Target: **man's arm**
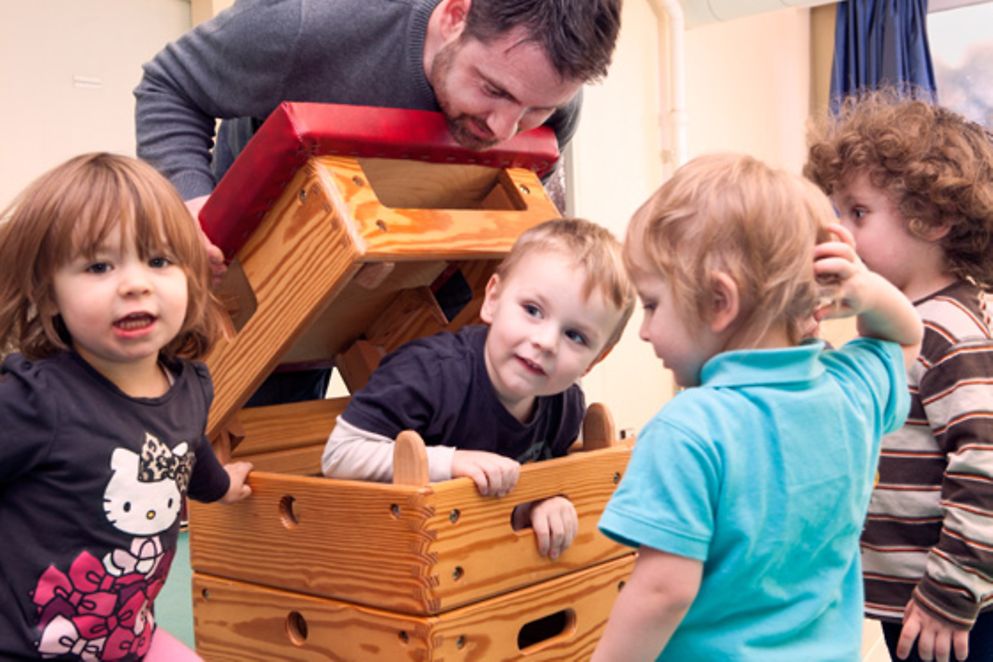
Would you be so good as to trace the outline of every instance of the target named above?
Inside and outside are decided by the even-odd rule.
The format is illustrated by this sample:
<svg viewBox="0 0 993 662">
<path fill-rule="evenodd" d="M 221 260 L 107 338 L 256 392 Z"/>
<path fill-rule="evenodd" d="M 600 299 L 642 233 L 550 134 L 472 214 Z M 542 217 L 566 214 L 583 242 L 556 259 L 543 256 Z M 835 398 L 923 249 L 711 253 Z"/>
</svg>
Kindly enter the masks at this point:
<svg viewBox="0 0 993 662">
<path fill-rule="evenodd" d="M 592 662 L 630 662 L 654 660 L 664 648 L 696 597 L 702 578 L 702 562 L 640 546 L 633 573 L 621 591 L 614 605 L 605 631 L 592 657 Z"/>
<path fill-rule="evenodd" d="M 142 79 L 134 92 L 136 100 L 135 112 L 137 153 L 170 179 L 185 200 L 209 194 L 215 183 L 209 162 L 217 118 L 266 117 L 282 99 L 286 77 L 293 65 L 300 29 L 300 2 L 261 3 L 241 1 L 212 19 L 194 28 L 166 47 L 145 65 Z"/>
</svg>

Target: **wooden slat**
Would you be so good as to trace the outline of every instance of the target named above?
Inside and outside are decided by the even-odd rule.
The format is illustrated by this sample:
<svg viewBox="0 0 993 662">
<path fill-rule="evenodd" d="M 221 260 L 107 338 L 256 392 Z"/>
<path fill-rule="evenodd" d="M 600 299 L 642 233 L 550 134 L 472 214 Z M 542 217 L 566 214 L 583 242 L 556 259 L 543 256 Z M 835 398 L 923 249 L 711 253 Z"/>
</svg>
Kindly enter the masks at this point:
<svg viewBox="0 0 993 662">
<path fill-rule="evenodd" d="M 420 488 L 256 472 L 251 475 L 252 498 L 224 507 L 191 505 L 191 558 L 193 567 L 200 572 L 411 613 L 436 613 L 573 571 L 623 554 L 626 550 L 596 531 L 597 520 L 626 466 L 631 448 L 621 446 L 525 465 L 516 488 L 504 498 L 481 497 L 470 479 L 461 478 Z M 532 530 L 513 531 L 510 519 L 515 505 L 563 493 L 573 501 L 579 517 L 579 532 L 572 546 L 554 562 L 538 555 Z M 283 516 L 288 499 L 293 501 L 300 522 L 288 527 Z"/>
<path fill-rule="evenodd" d="M 300 170 L 282 197 L 237 255 L 257 302 L 254 313 L 234 337 L 218 342 L 206 359 L 215 383 L 216 396 L 208 419 L 208 437 L 213 438 L 224 420 L 245 403 L 264 378 L 268 376 L 301 330 L 309 326 L 356 271 L 363 248 L 326 185 L 326 180 L 315 176 L 315 166 L 309 164 Z"/>
<path fill-rule="evenodd" d="M 499 259 L 508 251 L 516 238 L 525 230 L 543 221 L 561 216 L 548 197 L 535 173 L 524 169 L 509 169 L 499 172 L 501 184 L 512 198 L 517 210 L 388 207 L 381 205 L 374 190 L 367 183 L 360 162 L 346 157 L 324 156 L 313 159 L 321 165 L 333 188 L 341 192 L 343 203 L 355 220 L 357 232 L 365 242 L 368 260 L 453 259 Z"/>
<path fill-rule="evenodd" d="M 240 411 L 237 419 L 240 424 L 241 440 L 233 454 L 235 458 L 305 446 L 323 445 L 333 428 L 337 417 L 343 412 L 350 399 L 346 397 L 249 408 Z"/>
<path fill-rule="evenodd" d="M 426 662 L 448 660 L 487 662 L 493 660 L 568 661 L 589 659 L 603 631 L 615 598 L 633 568 L 634 554 L 628 555 L 537 585 L 431 617 L 417 617 L 325 599 L 287 592 L 195 573 L 193 581 L 197 651 L 207 662 L 293 660 L 360 662 Z M 518 637 L 525 624 L 564 611 L 565 627 L 524 651 L 518 647 Z"/>
</svg>

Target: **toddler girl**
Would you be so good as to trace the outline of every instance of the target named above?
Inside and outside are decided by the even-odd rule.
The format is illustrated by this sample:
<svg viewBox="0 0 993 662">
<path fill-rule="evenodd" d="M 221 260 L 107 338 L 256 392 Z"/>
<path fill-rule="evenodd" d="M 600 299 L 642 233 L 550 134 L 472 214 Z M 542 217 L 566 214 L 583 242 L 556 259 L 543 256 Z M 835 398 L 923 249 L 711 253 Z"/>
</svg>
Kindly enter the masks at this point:
<svg viewBox="0 0 993 662">
<path fill-rule="evenodd" d="M 155 625 L 152 605 L 167 576 L 176 547 L 181 503 L 186 495 L 202 501 L 236 501 L 249 495 L 246 462 L 221 467 L 203 435 L 213 390 L 205 365 L 192 361 L 203 356 L 219 331 L 219 311 L 207 289 L 208 265 L 198 232 L 177 193 L 150 166 L 126 157 L 90 153 L 73 159 L 41 176 L 21 194 L 0 229 L 0 431 L 0 529 L 5 539 L 0 555 L 0 659 L 36 657 L 94 660 L 182 659 L 193 654 Z"/>
</svg>

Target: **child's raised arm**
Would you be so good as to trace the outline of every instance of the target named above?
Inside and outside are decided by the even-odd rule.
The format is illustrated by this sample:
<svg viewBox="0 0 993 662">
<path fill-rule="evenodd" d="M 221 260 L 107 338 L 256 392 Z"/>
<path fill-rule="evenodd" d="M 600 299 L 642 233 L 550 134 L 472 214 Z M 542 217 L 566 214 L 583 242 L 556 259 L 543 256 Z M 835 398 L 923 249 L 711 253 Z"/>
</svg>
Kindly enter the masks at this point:
<svg viewBox="0 0 993 662">
<path fill-rule="evenodd" d="M 909 369 L 918 356 L 923 335 L 922 323 L 911 302 L 893 285 L 883 277 L 869 270 L 856 255 L 853 238 L 850 232 L 839 224 L 833 224 L 828 229 L 838 240 L 824 242 L 815 246 L 814 267 L 818 280 L 838 283 L 836 295 L 830 307 L 817 311 L 817 319 L 856 316 L 859 335 L 897 342 L 903 350 L 905 366 Z"/>
</svg>

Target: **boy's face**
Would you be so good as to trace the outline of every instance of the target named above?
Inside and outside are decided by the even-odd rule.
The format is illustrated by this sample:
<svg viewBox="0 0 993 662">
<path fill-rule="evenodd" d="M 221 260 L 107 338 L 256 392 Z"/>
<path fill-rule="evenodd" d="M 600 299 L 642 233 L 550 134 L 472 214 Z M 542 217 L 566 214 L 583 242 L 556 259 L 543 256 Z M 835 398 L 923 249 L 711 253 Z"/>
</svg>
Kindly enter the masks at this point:
<svg viewBox="0 0 993 662">
<path fill-rule="evenodd" d="M 932 270 L 942 270 L 942 251 L 939 244 L 920 238 L 909 231 L 907 221 L 888 192 L 873 185 L 867 173 L 857 173 L 832 194 L 832 201 L 839 214 L 839 220 L 854 236 L 857 253 L 868 268 L 886 278 L 910 298 L 914 299 L 930 293 L 932 289 L 928 284 L 933 278 Z"/>
<path fill-rule="evenodd" d="M 709 359 L 721 351 L 724 342 L 704 324 L 692 324 L 686 320 L 686 315 L 676 304 L 670 284 L 657 273 L 640 272 L 633 275 L 633 281 L 643 306 L 644 316 L 639 332 L 639 337 L 652 345 L 656 355 L 668 369 L 672 371 L 679 386 L 690 387 L 699 385 L 701 368 Z"/>
<path fill-rule="evenodd" d="M 583 295 L 586 275 L 569 256 L 557 251 L 534 251 L 521 259 L 504 278 L 494 275 L 487 286 L 481 317 L 490 327 L 485 346 L 485 358 L 488 375 L 502 403 L 520 420 L 528 418 L 535 397 L 563 392 L 586 372 L 599 355 L 621 319 L 621 312 L 608 302 L 595 289 L 586 300 Z"/>
</svg>

